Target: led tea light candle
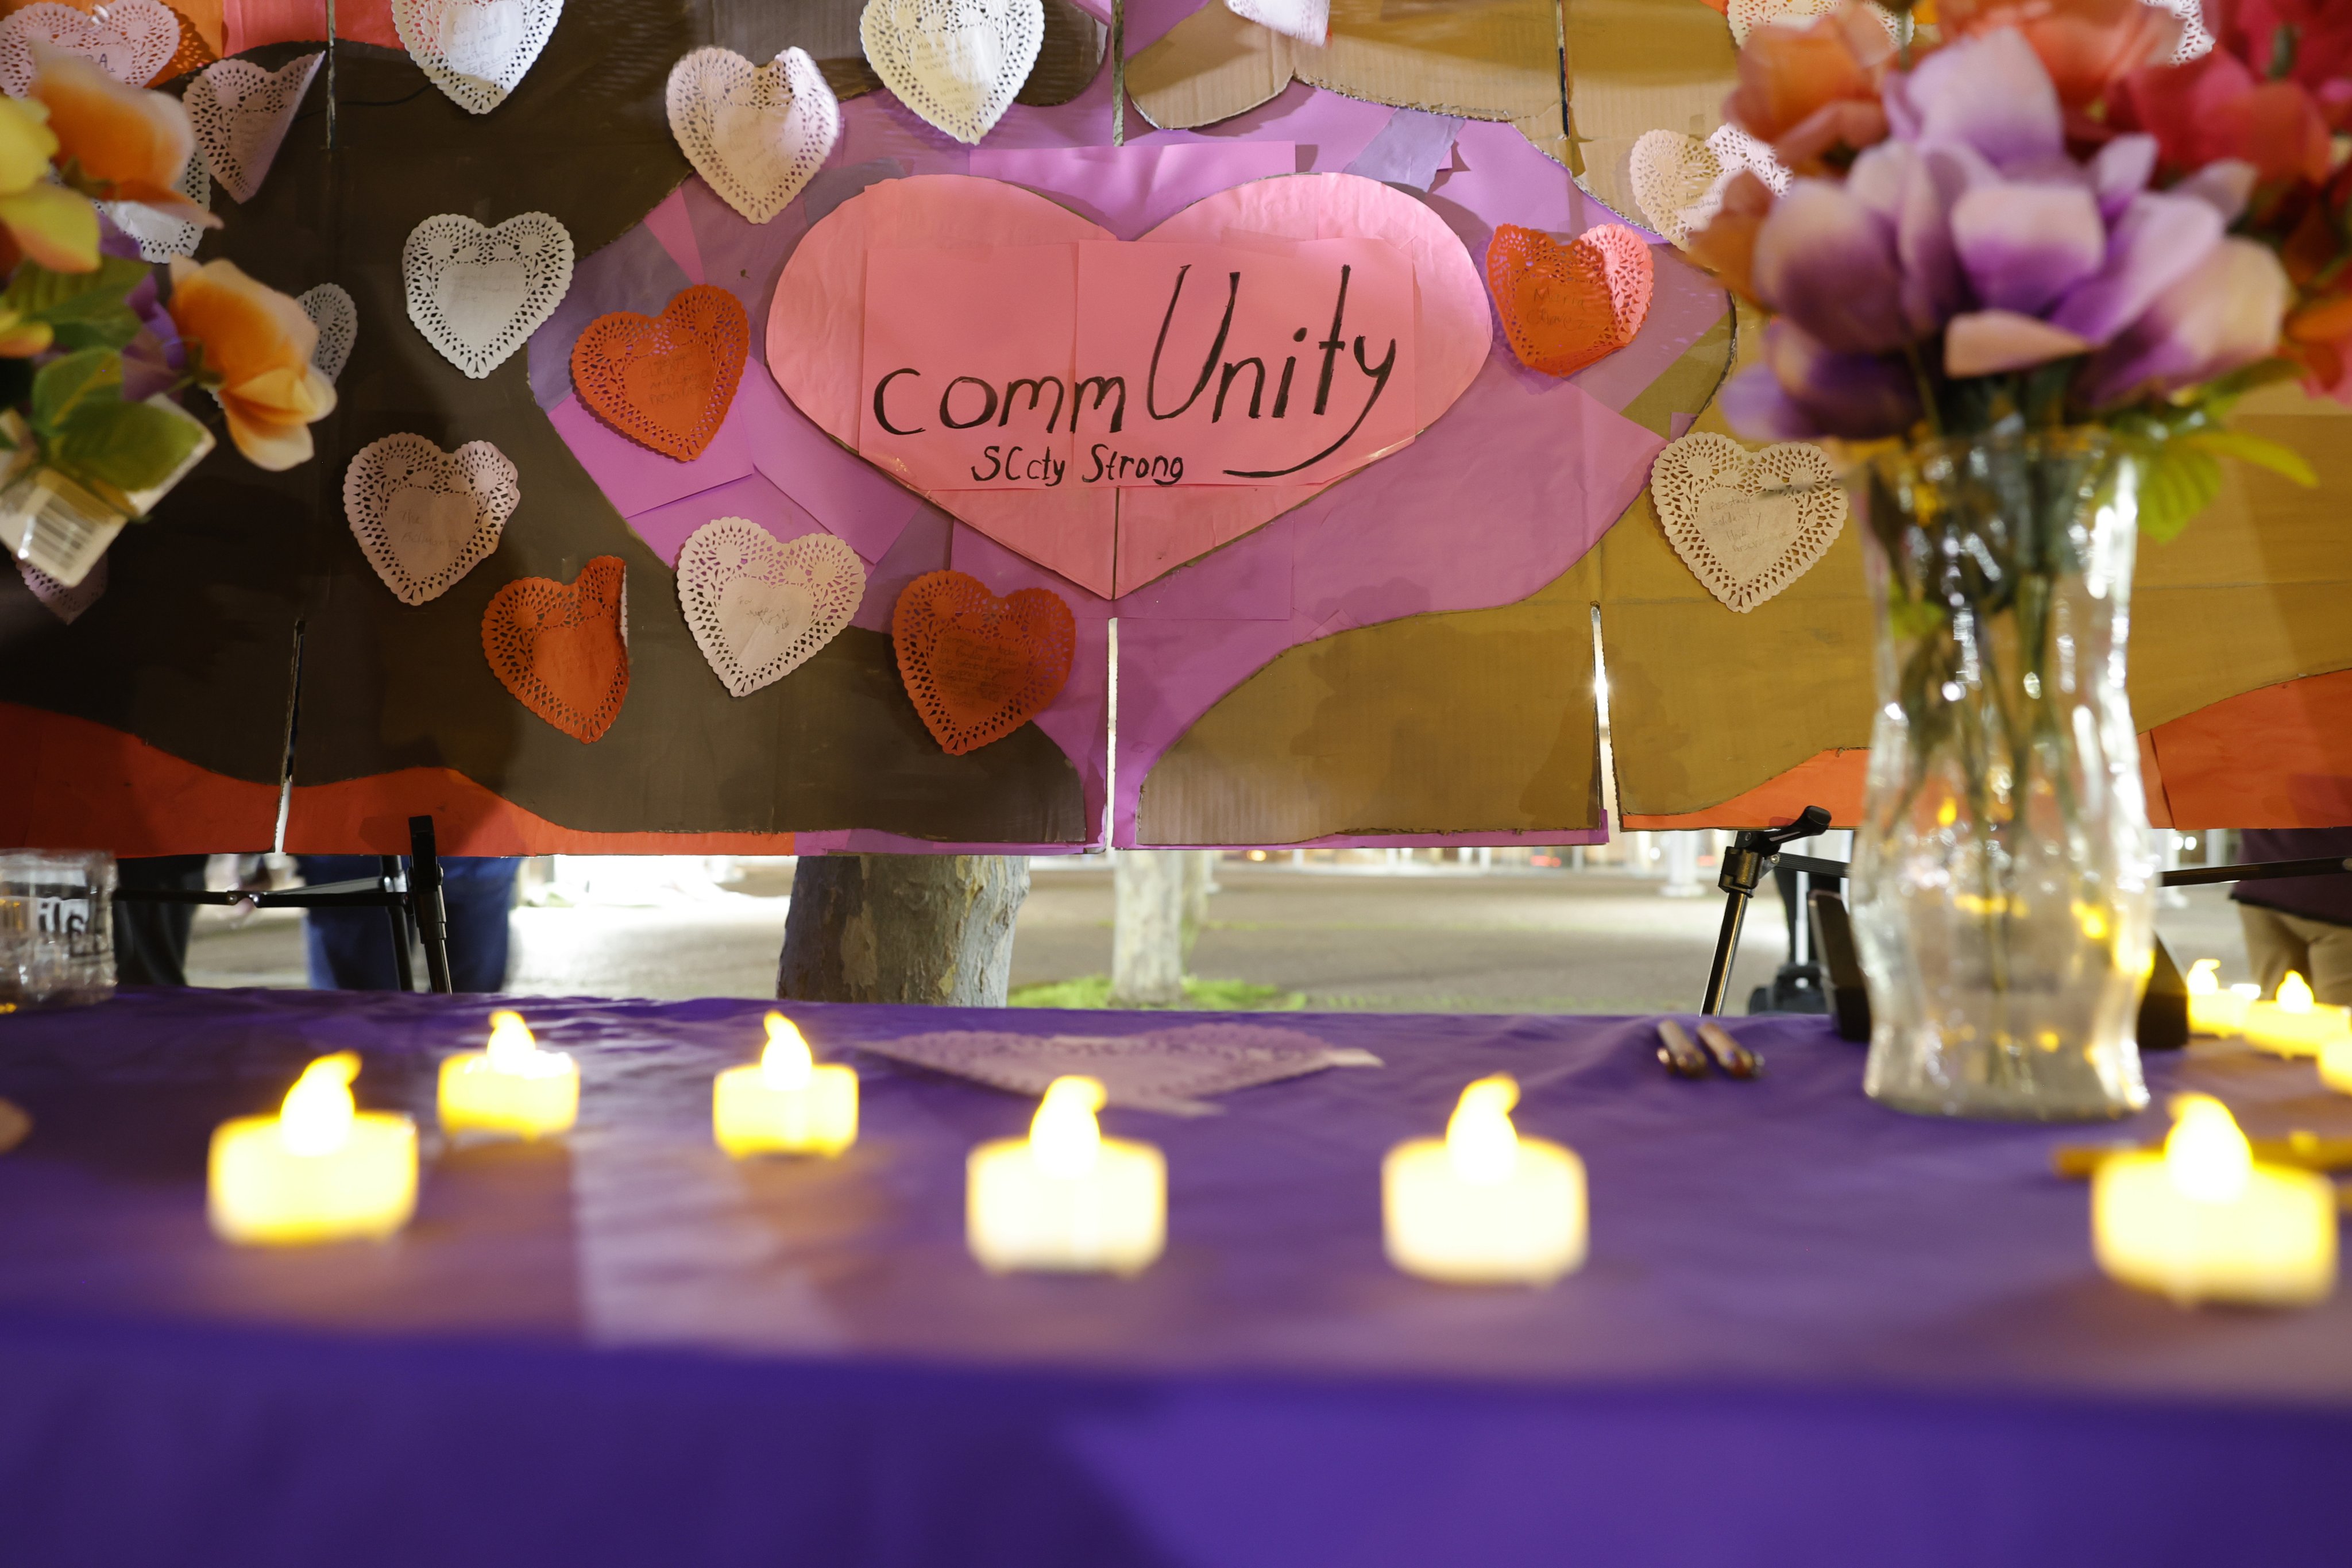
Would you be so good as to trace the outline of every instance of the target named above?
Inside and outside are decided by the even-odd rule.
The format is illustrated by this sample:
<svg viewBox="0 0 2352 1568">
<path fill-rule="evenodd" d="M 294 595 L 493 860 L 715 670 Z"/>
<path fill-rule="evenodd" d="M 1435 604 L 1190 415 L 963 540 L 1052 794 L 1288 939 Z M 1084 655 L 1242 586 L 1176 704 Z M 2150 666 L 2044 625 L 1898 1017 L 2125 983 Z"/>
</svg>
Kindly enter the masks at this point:
<svg viewBox="0 0 2352 1568">
<path fill-rule="evenodd" d="M 1386 1254 L 1397 1268 L 1426 1278 L 1454 1283 L 1547 1283 L 1581 1266 L 1587 1253 L 1587 1177 L 1579 1156 L 1557 1143 L 1518 1136 L 1507 1114 L 1518 1100 L 1517 1084 L 1507 1075 L 1494 1075 L 1468 1084 L 1449 1121 L 1444 1140 L 1411 1140 L 1391 1150 L 1382 1168 Z"/>
<path fill-rule="evenodd" d="M 415 1126 L 405 1115 L 356 1111 L 348 1086 L 360 1069 L 357 1055 L 345 1051 L 312 1061 L 285 1098 L 279 1115 L 236 1118 L 217 1128 L 211 1142 L 208 1182 L 209 1215 L 214 1230 L 229 1242 L 250 1245 L 285 1245 L 389 1237 L 406 1224 L 414 1210 L 418 1174 Z"/>
<path fill-rule="evenodd" d="M 2224 989 L 2218 981 L 2218 961 L 2209 958 L 2196 961 L 2186 976 L 2189 1026 L 2194 1034 L 2230 1037 L 2242 1032 L 2248 1005 L 2260 996 L 2260 986 L 2242 984 Z"/>
<path fill-rule="evenodd" d="M 1105 1101 L 1104 1086 L 1091 1077 L 1056 1078 L 1045 1091 L 1027 1139 L 994 1140 L 974 1148 L 968 1160 L 967 1237 L 971 1253 L 992 1271 L 1022 1269 L 1137 1273 L 1159 1258 L 1165 1240 L 1165 1164 L 1160 1150 L 1146 1143 L 1102 1137 L 1095 1116 Z"/>
<path fill-rule="evenodd" d="M 2248 1003 L 2242 1026 L 2245 1038 L 2257 1047 L 2283 1056 L 2315 1057 L 2329 1042 L 2352 1036 L 2352 1008 L 2317 1004 L 2303 975 L 2291 971 L 2280 984 L 2275 1002 L 2254 1000 Z"/>
<path fill-rule="evenodd" d="M 767 1042 L 760 1062 L 725 1069 L 714 1080 L 713 1125 L 715 1140 L 732 1157 L 768 1152 L 836 1154 L 853 1144 L 857 1134 L 858 1083 L 854 1069 L 839 1064 L 817 1065 L 798 1028 L 780 1012 L 766 1015 Z"/>
<path fill-rule="evenodd" d="M 443 1060 L 438 1082 L 438 1109 L 443 1130 L 452 1134 L 474 1130 L 532 1139 L 568 1131 L 576 1121 L 580 1080 L 576 1065 L 567 1054 L 540 1049 L 520 1015 L 502 1009 L 490 1015 L 491 1032 L 485 1051 L 457 1054 Z"/>
<path fill-rule="evenodd" d="M 2092 1177 L 2095 1255 L 2110 1277 L 2187 1304 L 2206 1300 L 2269 1305 L 2298 1305 L 2324 1300 L 2333 1289 L 2336 1265 L 2337 1205 L 2332 1183 L 2316 1172 L 2254 1163 L 2250 1145 L 2226 1108 L 2208 1096 L 2184 1094 L 2173 1102 L 2176 1120 L 2161 1152 L 2119 1154 L 2104 1162 Z"/>
</svg>

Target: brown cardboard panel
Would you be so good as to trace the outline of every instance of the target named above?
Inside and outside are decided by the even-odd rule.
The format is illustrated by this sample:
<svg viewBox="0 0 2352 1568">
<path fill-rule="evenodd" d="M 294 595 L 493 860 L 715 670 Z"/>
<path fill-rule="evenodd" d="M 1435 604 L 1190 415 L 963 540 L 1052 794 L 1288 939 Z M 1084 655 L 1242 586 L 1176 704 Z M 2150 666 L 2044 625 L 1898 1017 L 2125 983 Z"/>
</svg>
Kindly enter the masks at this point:
<svg viewBox="0 0 2352 1568">
<path fill-rule="evenodd" d="M 1320 47 L 1299 43 L 1238 17 L 1221 4 L 1209 4 L 1125 64 L 1128 95 L 1151 123 L 1163 128 L 1193 127 L 1232 117 L 1276 96 L 1292 78 L 1356 98 L 1482 120 L 1527 121 L 1538 146 L 1559 139 L 1560 81 L 1557 0 L 1332 0 L 1329 41 Z"/>
<path fill-rule="evenodd" d="M 1138 833 L 1144 843 L 1277 845 L 1342 834 L 1577 829 L 1599 822 L 1597 721 L 1591 658 L 1590 593 L 1575 570 L 1528 600 L 1500 608 L 1421 616 L 1347 632 L 1287 650 L 1215 705 L 1155 766 L 1143 789 Z"/>
<path fill-rule="evenodd" d="M 1633 143 L 1648 130 L 1669 129 L 1702 138 L 1721 123 L 1720 104 L 1736 84 L 1735 49 L 1725 16 L 1700 0 L 1563 0 L 1565 54 L 1574 155 L 1569 165 L 1585 188 L 1612 209 L 1638 223 L 1644 222 L 1632 193 L 1628 163 Z"/>
</svg>

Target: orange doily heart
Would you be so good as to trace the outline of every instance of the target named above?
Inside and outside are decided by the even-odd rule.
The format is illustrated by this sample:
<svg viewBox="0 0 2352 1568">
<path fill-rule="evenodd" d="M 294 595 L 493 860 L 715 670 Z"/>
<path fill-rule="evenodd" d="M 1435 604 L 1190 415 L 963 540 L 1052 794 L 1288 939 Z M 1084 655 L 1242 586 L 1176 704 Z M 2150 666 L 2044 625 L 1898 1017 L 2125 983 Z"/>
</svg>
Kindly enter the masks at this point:
<svg viewBox="0 0 2352 1568">
<path fill-rule="evenodd" d="M 1486 255 L 1488 287 L 1514 353 L 1528 367 L 1556 376 L 1567 376 L 1628 345 L 1638 332 L 1651 303 L 1654 277 L 1649 244 L 1625 225 L 1607 225 L 1589 230 L 1564 246 L 1541 232 L 1507 224 L 1497 227 Z"/>
<path fill-rule="evenodd" d="M 629 684 L 625 564 L 617 556 L 600 556 L 590 560 L 572 584 L 537 577 L 520 578 L 500 587 L 490 599 L 482 621 L 482 645 L 493 673 L 519 700 L 557 729 L 585 743 L 599 740 L 617 717 Z"/>
<path fill-rule="evenodd" d="M 178 22 L 180 36 L 178 47 L 172 58 L 151 80 L 150 87 L 197 70 L 215 62 L 219 57 L 188 16 L 175 6 L 172 6 Z"/>
<path fill-rule="evenodd" d="M 949 753 L 962 755 L 1011 733 L 1052 702 L 1067 680 L 1075 651 L 1075 618 L 1066 603 L 1046 589 L 1030 587 L 999 598 L 976 578 L 956 571 L 940 571 L 916 577 L 902 592 L 894 608 L 892 632 L 903 682 L 926 726 Z"/>
<path fill-rule="evenodd" d="M 571 356 L 573 383 L 583 404 L 611 427 L 655 450 L 686 462 L 699 456 L 717 434 L 736 393 L 749 350 L 749 322 L 743 305 L 724 289 L 701 283 L 682 290 L 669 300 L 658 318 L 624 310 L 598 317 L 579 335 Z"/>
</svg>

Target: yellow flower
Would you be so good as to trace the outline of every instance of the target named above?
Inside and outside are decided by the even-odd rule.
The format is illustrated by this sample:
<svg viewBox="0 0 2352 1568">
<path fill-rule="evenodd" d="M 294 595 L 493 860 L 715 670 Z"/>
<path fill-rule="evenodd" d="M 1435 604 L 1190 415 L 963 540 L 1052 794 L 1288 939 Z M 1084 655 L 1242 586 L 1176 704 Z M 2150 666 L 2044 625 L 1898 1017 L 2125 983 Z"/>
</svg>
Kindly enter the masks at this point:
<svg viewBox="0 0 2352 1568">
<path fill-rule="evenodd" d="M 177 257 L 171 263 L 173 290 L 167 308 L 184 339 L 201 345 L 204 369 L 222 378 L 215 391 L 227 420 L 232 440 L 247 459 L 266 470 L 287 469 L 310 458 L 314 448 L 308 426 L 333 411 L 334 386 L 310 362 L 318 329 L 293 300 L 252 279 L 228 260 L 215 260 L 201 266 Z"/>
<path fill-rule="evenodd" d="M 57 271 L 89 271 L 99 264 L 99 232 L 96 213 L 88 200 L 49 180 L 49 163 L 59 142 L 47 123 L 47 110 L 37 101 L 0 98 L 0 226 L 15 251 Z M 6 357 L 18 357 L 39 349 L 0 348 Z M 12 331 L 6 341 L 13 345 L 19 341 Z M 14 257 L 0 256 L 0 259 L 13 266 Z"/>
<path fill-rule="evenodd" d="M 220 220 L 183 195 L 176 187 L 194 148 L 193 127 L 179 100 L 119 83 L 89 59 L 36 43 L 32 49 L 37 67 L 31 94 L 45 106 L 61 161 L 76 164 L 86 188 L 102 199 L 133 202 L 200 226 L 218 226 Z"/>
</svg>

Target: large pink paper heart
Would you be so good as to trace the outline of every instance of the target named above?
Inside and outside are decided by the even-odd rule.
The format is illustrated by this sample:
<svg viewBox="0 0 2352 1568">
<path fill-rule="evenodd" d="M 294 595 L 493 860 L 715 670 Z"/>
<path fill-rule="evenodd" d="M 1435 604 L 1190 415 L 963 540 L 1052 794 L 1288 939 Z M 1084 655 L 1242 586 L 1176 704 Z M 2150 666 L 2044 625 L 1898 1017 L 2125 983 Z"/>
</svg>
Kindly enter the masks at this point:
<svg viewBox="0 0 2352 1568">
<path fill-rule="evenodd" d="M 770 371 L 792 402 L 838 442 L 856 449 L 860 429 L 865 293 L 868 251 L 887 248 L 1117 242 L 1116 236 L 1041 195 L 1004 183 L 954 174 L 882 181 L 835 209 L 803 238 L 780 278 L 770 310 L 765 345 Z M 1426 205 L 1379 182 L 1345 174 L 1305 174 L 1251 182 L 1203 198 L 1132 243 L 1199 245 L 1349 238 L 1384 240 L 1410 260 L 1418 297 L 1413 378 L 1413 428 L 1425 430 L 1469 387 L 1489 353 L 1491 331 L 1483 281 L 1460 240 Z M 1324 483 L 924 492 L 974 529 L 1106 598 L 1127 593 L 1255 529 L 1328 487 Z"/>
</svg>

